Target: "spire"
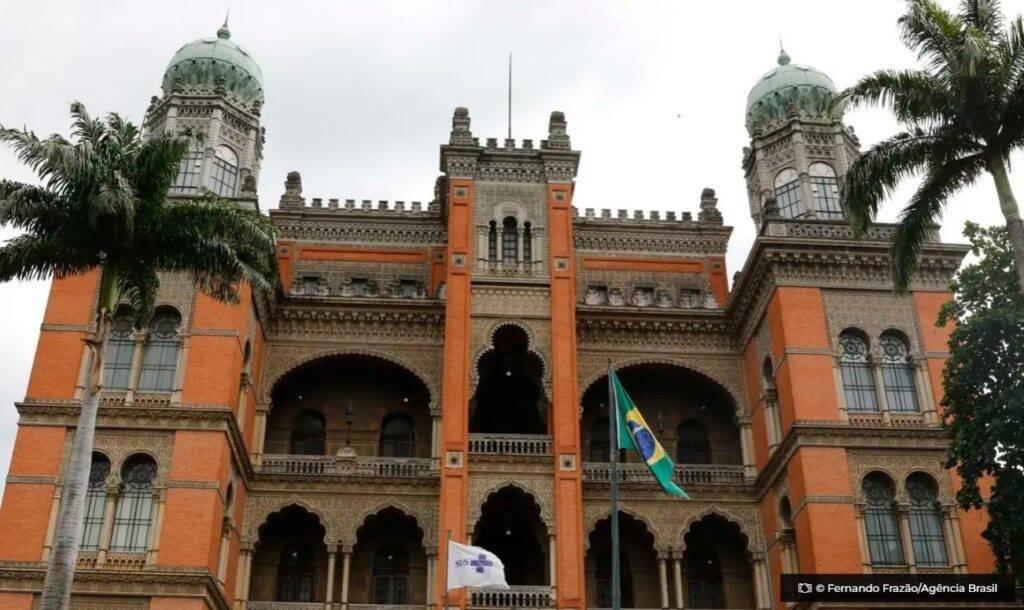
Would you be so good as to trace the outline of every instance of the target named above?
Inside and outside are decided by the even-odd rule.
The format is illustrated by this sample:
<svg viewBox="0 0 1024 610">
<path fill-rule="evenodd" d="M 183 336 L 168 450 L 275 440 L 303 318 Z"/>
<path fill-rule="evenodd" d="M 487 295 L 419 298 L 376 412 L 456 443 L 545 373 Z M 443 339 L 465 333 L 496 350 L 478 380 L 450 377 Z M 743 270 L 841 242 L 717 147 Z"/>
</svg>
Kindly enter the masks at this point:
<svg viewBox="0 0 1024 610">
<path fill-rule="evenodd" d="M 791 58 L 786 52 L 783 45 L 781 37 L 779 38 L 780 52 L 777 61 L 780 66 L 784 66 L 789 64 Z"/>
<path fill-rule="evenodd" d="M 230 38 L 230 31 L 228 27 L 228 20 L 230 12 L 229 9 L 226 14 L 224 22 L 222 26 L 217 30 L 217 34 L 218 38 L 226 40 Z"/>
</svg>

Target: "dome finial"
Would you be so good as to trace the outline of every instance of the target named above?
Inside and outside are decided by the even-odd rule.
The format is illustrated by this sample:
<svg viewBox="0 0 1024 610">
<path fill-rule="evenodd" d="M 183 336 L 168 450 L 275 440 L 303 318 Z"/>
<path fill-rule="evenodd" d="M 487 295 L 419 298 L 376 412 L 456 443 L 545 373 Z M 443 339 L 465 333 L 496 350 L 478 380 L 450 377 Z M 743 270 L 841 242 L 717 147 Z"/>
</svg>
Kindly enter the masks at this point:
<svg viewBox="0 0 1024 610">
<path fill-rule="evenodd" d="M 780 66 L 784 66 L 789 64 L 791 58 L 786 52 L 783 45 L 782 40 L 780 35 L 779 39 L 780 51 L 777 61 Z"/>
<path fill-rule="evenodd" d="M 228 27 L 228 21 L 230 10 L 228 10 L 226 14 L 224 22 L 222 26 L 217 30 L 217 34 L 218 38 L 223 39 L 230 39 L 230 31 Z"/>
</svg>

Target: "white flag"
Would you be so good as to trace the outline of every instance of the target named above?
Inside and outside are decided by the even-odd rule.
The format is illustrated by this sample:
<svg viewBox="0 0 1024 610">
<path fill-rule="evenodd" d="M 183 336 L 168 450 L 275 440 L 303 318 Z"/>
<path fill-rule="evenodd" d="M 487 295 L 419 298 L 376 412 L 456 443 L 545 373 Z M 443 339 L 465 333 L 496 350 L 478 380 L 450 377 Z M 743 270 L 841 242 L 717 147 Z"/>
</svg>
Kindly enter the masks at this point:
<svg viewBox="0 0 1024 610">
<path fill-rule="evenodd" d="M 447 576 L 447 591 L 463 587 L 479 587 L 494 586 L 504 588 L 509 588 L 506 582 L 503 563 L 496 555 L 482 548 L 457 543 L 449 540 L 448 545 Z"/>
</svg>

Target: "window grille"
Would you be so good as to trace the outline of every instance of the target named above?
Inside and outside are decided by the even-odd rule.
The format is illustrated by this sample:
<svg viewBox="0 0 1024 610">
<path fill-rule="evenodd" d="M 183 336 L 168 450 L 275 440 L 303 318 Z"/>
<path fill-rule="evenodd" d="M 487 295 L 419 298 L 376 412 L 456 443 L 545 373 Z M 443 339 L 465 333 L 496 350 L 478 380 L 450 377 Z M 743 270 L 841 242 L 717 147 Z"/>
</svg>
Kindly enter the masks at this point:
<svg viewBox="0 0 1024 610">
<path fill-rule="evenodd" d="M 220 197 L 231 197 L 235 195 L 238 172 L 238 161 L 237 156 L 229 147 L 221 146 L 217 149 L 213 164 L 211 177 L 211 190 Z"/>
<path fill-rule="evenodd" d="M 85 501 L 85 515 L 83 523 L 83 531 L 80 549 L 86 551 L 97 550 L 100 545 L 104 519 L 106 502 L 107 481 L 110 470 L 110 461 L 101 454 L 94 454 L 91 463 L 88 488 Z"/>
<path fill-rule="evenodd" d="M 202 151 L 196 150 L 190 150 L 182 159 L 179 166 L 179 171 L 171 189 L 183 193 L 196 193 L 200 184 L 202 170 L 203 156 Z"/>
<path fill-rule="evenodd" d="M 882 350 L 882 376 L 888 410 L 895 412 L 919 412 L 919 407 L 916 388 L 914 369 L 909 357 L 906 343 L 898 337 L 891 334 L 881 336 L 880 343 Z"/>
<path fill-rule="evenodd" d="M 775 180 L 775 194 L 780 215 L 785 218 L 800 218 L 806 214 L 802 202 L 803 192 L 799 176 L 794 169 L 786 169 L 779 173 Z"/>
<path fill-rule="evenodd" d="M 818 218 L 831 219 L 840 219 L 844 217 L 840 201 L 838 181 L 831 166 L 823 163 L 813 163 L 809 169 L 809 174 L 812 193 L 812 201 L 815 214 Z"/>
<path fill-rule="evenodd" d="M 878 412 L 878 406 L 875 382 L 871 366 L 868 360 L 868 350 L 867 343 L 855 333 L 844 330 L 839 339 L 842 352 L 840 363 L 840 370 L 847 410 L 851 412 Z"/>
<path fill-rule="evenodd" d="M 893 502 L 893 494 L 886 482 L 870 476 L 864 480 L 862 489 L 867 503 L 865 511 L 865 525 L 871 563 L 878 566 L 903 565 L 905 561 L 901 537 Z"/>
<path fill-rule="evenodd" d="M 912 476 L 907 480 L 906 487 L 910 501 L 909 520 L 910 532 L 916 565 L 927 567 L 939 567 L 948 565 L 947 551 L 942 522 L 942 517 L 937 506 L 937 492 L 933 483 L 919 476 Z"/>
<path fill-rule="evenodd" d="M 149 458 L 142 457 L 131 461 L 127 464 L 123 474 L 124 486 L 118 501 L 113 526 L 111 550 L 123 552 L 145 552 L 148 547 L 154 504 L 154 483 L 157 471 L 156 466 Z"/>
<path fill-rule="evenodd" d="M 177 366 L 179 347 L 178 329 L 181 319 L 177 312 L 170 309 L 156 312 L 150 324 L 147 341 L 143 349 L 142 363 L 140 369 L 139 389 L 146 391 L 172 391 Z"/>
<path fill-rule="evenodd" d="M 518 237 L 517 220 L 512 217 L 506 217 L 503 222 L 502 241 L 502 262 L 506 265 L 514 265 L 518 259 Z"/>
<path fill-rule="evenodd" d="M 133 321 L 131 316 L 123 312 L 117 314 L 112 321 L 104 351 L 103 374 L 103 386 L 112 389 L 123 389 L 128 388 L 134 355 L 135 342 L 132 335 L 133 327 Z"/>
</svg>

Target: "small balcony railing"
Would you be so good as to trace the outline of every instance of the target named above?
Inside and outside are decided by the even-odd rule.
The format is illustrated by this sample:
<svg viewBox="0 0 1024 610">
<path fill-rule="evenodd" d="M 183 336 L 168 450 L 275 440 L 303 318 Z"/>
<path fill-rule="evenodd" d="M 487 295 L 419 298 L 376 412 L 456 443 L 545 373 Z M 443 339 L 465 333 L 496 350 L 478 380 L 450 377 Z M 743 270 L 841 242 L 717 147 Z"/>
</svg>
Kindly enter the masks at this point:
<svg viewBox="0 0 1024 610">
<path fill-rule="evenodd" d="M 552 455 L 552 438 L 548 435 L 512 434 L 484 434 L 477 433 L 469 435 L 469 453 L 500 455 L 547 456 Z"/>
<path fill-rule="evenodd" d="M 484 587 L 486 588 L 470 588 L 470 606 L 480 608 L 548 608 L 554 606 L 554 601 L 551 594 L 551 587 L 544 586 L 514 585 L 507 589 Z"/>
<path fill-rule="evenodd" d="M 287 455 L 264 455 L 260 469 L 261 473 L 279 474 L 316 475 L 340 475 L 397 478 L 410 478 L 430 476 L 432 472 L 430 458 L 357 457 Z"/>
<path fill-rule="evenodd" d="M 248 601 L 246 604 L 246 610 L 325 610 L 325 602 L 291 602 L 269 601 Z"/>
<path fill-rule="evenodd" d="M 675 469 L 675 481 L 684 486 L 698 484 L 714 484 L 728 485 L 744 483 L 743 465 L 677 465 Z M 645 464 L 626 463 L 619 465 L 619 482 L 653 482 L 652 475 Z M 583 480 L 591 482 L 610 482 L 610 464 L 605 462 L 586 462 L 583 466 Z"/>
</svg>

